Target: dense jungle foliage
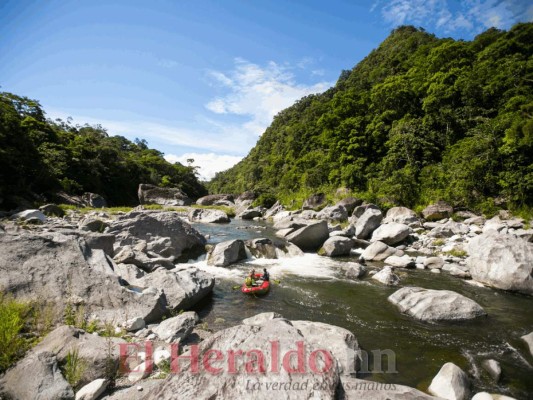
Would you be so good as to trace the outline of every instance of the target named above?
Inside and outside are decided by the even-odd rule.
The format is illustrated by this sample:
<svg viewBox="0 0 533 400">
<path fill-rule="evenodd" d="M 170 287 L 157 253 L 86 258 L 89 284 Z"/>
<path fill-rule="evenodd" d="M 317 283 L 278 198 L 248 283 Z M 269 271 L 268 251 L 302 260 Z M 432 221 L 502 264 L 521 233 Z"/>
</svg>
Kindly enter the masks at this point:
<svg viewBox="0 0 533 400">
<path fill-rule="evenodd" d="M 111 205 L 138 205 L 137 191 L 139 183 L 149 183 L 164 186 L 179 187 L 192 198 L 206 195 L 206 189 L 197 179 L 195 167 L 183 165 L 179 163 L 171 164 L 164 159 L 161 152 L 148 148 L 146 141 L 140 140 L 132 142 L 121 136 L 109 136 L 102 126 L 75 126 L 68 122 L 59 120 L 53 121 L 47 119 L 41 106 L 37 101 L 4 92 L 0 96 L 0 208 L 6 209 L 17 206 L 20 199 L 42 201 L 53 197 L 53 193 L 63 191 L 73 195 L 91 192 L 103 195 Z"/>
<path fill-rule="evenodd" d="M 513 209 L 531 209 L 533 203 L 533 23 L 523 23 L 515 26 L 508 32 L 492 28 L 469 41 L 437 38 L 421 29 L 408 26 L 399 27 L 376 49 L 351 70 L 343 71 L 334 87 L 321 94 L 306 96 L 278 114 L 246 158 L 229 170 L 217 174 L 209 186 L 210 191 L 237 193 L 252 189 L 268 198 L 289 196 L 314 191 L 332 191 L 338 187 L 346 187 L 365 198 L 385 204 L 398 204 L 415 207 L 440 199 L 449 201 L 455 205 L 484 211 L 502 203 Z"/>
</svg>

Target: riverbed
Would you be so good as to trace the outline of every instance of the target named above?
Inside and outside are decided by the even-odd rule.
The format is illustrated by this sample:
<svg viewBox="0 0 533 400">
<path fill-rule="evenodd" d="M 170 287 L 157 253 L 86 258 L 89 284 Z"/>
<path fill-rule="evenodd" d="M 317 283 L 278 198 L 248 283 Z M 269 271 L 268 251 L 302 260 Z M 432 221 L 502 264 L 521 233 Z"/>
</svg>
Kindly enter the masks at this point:
<svg viewBox="0 0 533 400">
<path fill-rule="evenodd" d="M 262 259 L 250 259 L 225 268 L 208 266 L 203 258 L 190 263 L 216 276 L 216 284 L 212 295 L 195 308 L 203 322 L 214 331 L 239 324 L 241 320 L 261 312 L 274 311 L 291 320 L 306 320 L 323 322 L 345 328 L 354 333 L 363 349 L 370 355 L 369 372 L 361 375 L 366 379 L 382 382 L 402 384 L 425 390 L 444 363 L 452 361 L 469 374 L 473 383 L 473 393 L 484 391 L 509 395 L 519 399 L 533 398 L 533 358 L 519 337 L 533 331 L 533 297 L 470 285 L 464 280 L 445 273 L 436 274 L 426 270 L 395 270 L 402 280 L 398 287 L 385 286 L 369 278 L 368 274 L 361 280 L 347 279 L 344 272 L 348 262 L 357 262 L 357 257 L 336 259 L 310 254 L 296 257 L 270 260 Z M 402 286 L 419 286 L 424 288 L 452 290 L 474 300 L 484 308 L 489 315 L 469 322 L 429 324 L 420 322 L 400 313 L 386 298 Z M 233 220 L 228 224 L 194 224 L 195 228 L 208 237 L 208 243 L 213 244 L 232 239 L 248 239 L 262 237 L 275 238 L 275 232 L 268 223 Z M 244 296 L 235 286 L 240 285 L 251 268 L 260 269 L 267 268 L 274 282 L 270 292 L 264 297 Z M 481 361 L 491 358 L 501 362 L 502 378 L 497 385 L 481 367 Z M 392 367 L 385 356 L 380 369 L 373 368 L 372 351 L 393 351 L 395 362 Z M 381 268 L 379 263 L 367 263 L 368 270 Z"/>
</svg>

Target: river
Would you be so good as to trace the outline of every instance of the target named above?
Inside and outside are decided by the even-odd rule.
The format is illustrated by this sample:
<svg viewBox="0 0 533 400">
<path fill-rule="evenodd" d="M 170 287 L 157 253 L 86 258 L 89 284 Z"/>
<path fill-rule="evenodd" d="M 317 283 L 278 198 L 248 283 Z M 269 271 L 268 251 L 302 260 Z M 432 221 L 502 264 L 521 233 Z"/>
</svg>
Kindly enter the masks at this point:
<svg viewBox="0 0 533 400">
<path fill-rule="evenodd" d="M 360 280 L 351 280 L 344 277 L 343 267 L 348 262 L 355 262 L 356 258 L 334 259 L 311 254 L 305 256 L 272 260 L 252 259 L 223 268 L 207 266 L 205 260 L 197 260 L 193 264 L 217 277 L 213 295 L 195 308 L 202 320 L 214 331 L 239 324 L 241 320 L 261 312 L 274 311 L 291 320 L 306 320 L 323 322 L 346 328 L 355 334 L 361 347 L 369 354 L 374 350 L 390 350 L 394 351 L 396 373 L 391 373 L 385 358 L 381 372 L 374 370 L 362 376 L 373 381 L 402 384 L 425 390 L 444 363 L 452 361 L 472 376 L 473 392 L 482 391 L 505 394 L 521 399 L 533 398 L 533 360 L 520 336 L 533 331 L 533 297 L 473 286 L 446 273 L 436 274 L 426 270 L 396 270 L 401 279 L 400 286 L 419 286 L 424 288 L 452 290 L 477 301 L 489 315 L 469 322 L 431 324 L 419 322 L 399 312 L 386 298 L 400 287 L 387 287 L 367 277 Z M 234 220 L 229 224 L 194 224 L 201 233 L 209 237 L 208 243 L 213 244 L 232 239 L 248 239 L 260 237 L 275 238 L 274 231 L 268 223 Z M 242 283 L 246 274 L 253 267 L 257 269 L 267 268 L 273 280 L 280 280 L 279 284 L 274 283 L 268 295 L 258 298 L 244 295 L 233 287 Z M 502 377 L 496 385 L 481 366 L 481 361 L 490 358 L 500 361 L 502 369 Z M 368 269 L 379 268 L 379 263 L 368 263 Z"/>
</svg>

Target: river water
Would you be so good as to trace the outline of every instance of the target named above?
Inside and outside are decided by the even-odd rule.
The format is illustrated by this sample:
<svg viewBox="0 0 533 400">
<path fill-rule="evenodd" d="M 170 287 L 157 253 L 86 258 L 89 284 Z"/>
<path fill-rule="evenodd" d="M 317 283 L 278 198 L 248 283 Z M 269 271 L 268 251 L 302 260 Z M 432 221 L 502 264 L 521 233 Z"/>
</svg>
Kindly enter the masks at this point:
<svg viewBox="0 0 533 400">
<path fill-rule="evenodd" d="M 396 270 L 401 279 L 400 286 L 419 286 L 424 288 L 453 290 L 479 303 L 489 315 L 469 322 L 431 324 L 419 322 L 399 312 L 386 298 L 400 287 L 387 287 L 367 277 L 362 280 L 349 280 L 344 275 L 345 262 L 355 262 L 356 258 L 333 259 L 312 254 L 302 256 L 272 260 L 252 259 L 224 268 L 207 266 L 205 260 L 197 260 L 193 264 L 217 277 L 213 295 L 196 307 L 200 317 L 214 331 L 239 324 L 241 320 L 262 312 L 274 311 L 291 320 L 307 320 L 327 323 L 345 328 L 354 333 L 365 352 L 392 350 L 395 355 L 395 374 L 384 358 L 381 372 L 376 370 L 370 357 L 370 372 L 361 377 L 379 382 L 403 384 L 425 390 L 444 363 L 452 361 L 472 376 L 474 393 L 481 390 L 509 395 L 519 399 L 533 398 L 533 360 L 520 336 L 533 331 L 533 297 L 473 286 L 446 273 L 436 274 L 426 270 Z M 233 239 L 248 239 L 262 237 L 275 238 L 274 231 L 268 223 L 233 220 L 230 224 L 195 224 L 195 228 L 208 237 L 210 245 Z M 246 274 L 252 267 L 261 270 L 264 266 L 270 271 L 271 280 L 280 279 L 280 284 L 273 284 L 268 295 L 261 297 L 246 296 L 233 288 L 242 283 Z M 481 367 L 481 361 L 490 358 L 500 361 L 503 377 L 496 385 Z M 379 268 L 381 265 L 368 263 L 368 269 Z"/>
</svg>

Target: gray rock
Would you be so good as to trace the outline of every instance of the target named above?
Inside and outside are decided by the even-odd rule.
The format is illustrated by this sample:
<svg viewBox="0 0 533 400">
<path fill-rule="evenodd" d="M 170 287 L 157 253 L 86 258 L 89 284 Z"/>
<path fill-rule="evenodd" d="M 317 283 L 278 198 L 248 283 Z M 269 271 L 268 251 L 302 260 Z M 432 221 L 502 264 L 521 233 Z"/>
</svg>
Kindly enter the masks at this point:
<svg viewBox="0 0 533 400">
<path fill-rule="evenodd" d="M 521 337 L 521 338 L 528 346 L 531 354 L 533 357 L 533 331 L 528 334 Z"/>
<path fill-rule="evenodd" d="M 321 193 L 317 193 L 319 194 L 314 194 L 312 195 L 303 202 L 302 209 L 305 210 L 317 210 L 321 208 L 326 204 L 327 200 L 325 194 Z"/>
<path fill-rule="evenodd" d="M 372 274 L 372 279 L 376 280 L 381 283 L 387 285 L 391 286 L 395 286 L 399 284 L 400 283 L 400 279 L 395 273 L 394 275 L 393 269 L 389 266 L 385 266 L 383 269 L 373 275 Z"/>
<path fill-rule="evenodd" d="M 265 212 L 264 217 L 267 218 L 271 218 L 278 214 L 284 210 L 283 206 L 277 201 L 274 205 Z"/>
<path fill-rule="evenodd" d="M 470 394 L 470 383 L 466 374 L 466 373 L 453 363 L 449 362 L 444 365 L 433 379 L 428 389 L 428 392 L 442 398 L 450 400 L 460 400 L 467 399 Z"/>
<path fill-rule="evenodd" d="M 114 253 L 114 248 L 115 236 L 111 234 L 88 232 L 90 233 L 85 233 L 81 235 L 85 240 L 85 241 L 90 248 L 94 250 L 103 250 L 108 256 L 113 257 Z"/>
<path fill-rule="evenodd" d="M 221 210 L 211 209 L 193 209 L 189 211 L 188 216 L 189 221 L 193 222 L 210 223 L 229 223 L 230 221 L 229 217 L 225 212 Z"/>
<path fill-rule="evenodd" d="M 253 219 L 258 217 L 262 217 L 262 212 L 260 208 L 251 208 L 253 209 L 248 209 L 241 212 L 237 217 L 244 220 L 253 220 Z"/>
<path fill-rule="evenodd" d="M 500 378 L 501 374 L 501 367 L 499 362 L 495 360 L 491 359 L 487 359 L 489 360 L 484 360 L 481 362 L 481 366 L 486 370 L 495 382 L 498 382 Z"/>
<path fill-rule="evenodd" d="M 193 201 L 183 192 L 177 188 L 164 187 L 164 188 L 149 184 L 140 184 L 138 190 L 138 197 L 141 205 L 148 204 L 157 204 L 165 206 L 189 206 Z"/>
<path fill-rule="evenodd" d="M 106 389 L 109 383 L 109 381 L 105 379 L 98 379 L 82 387 L 76 394 L 75 400 L 96 400 Z"/>
<path fill-rule="evenodd" d="M 341 384 L 339 392 L 338 400 L 358 400 L 362 399 L 377 400 L 438 400 L 438 398 L 429 395 L 410 387 L 394 384 L 386 384 L 378 382 L 362 380 L 354 377 L 341 376 Z"/>
<path fill-rule="evenodd" d="M 128 332 L 133 332 L 138 331 L 145 328 L 146 324 L 143 318 L 139 317 L 138 317 L 127 320 L 123 325 L 124 329 Z"/>
<path fill-rule="evenodd" d="M 443 201 L 438 201 L 437 203 L 427 206 L 422 212 L 423 217 L 428 221 L 433 221 L 440 220 L 444 218 L 449 218 L 453 213 L 453 209 L 450 205 Z"/>
<path fill-rule="evenodd" d="M 47 218 L 40 210 L 32 209 L 28 210 L 25 210 L 12 215 L 10 219 L 19 219 L 28 221 L 28 220 L 32 219 L 36 219 L 41 222 L 46 222 Z"/>
<path fill-rule="evenodd" d="M 489 231 L 472 239 L 469 243 L 467 249 L 469 256 L 466 261 L 473 279 L 486 285 L 497 288 L 506 290 L 515 291 L 531 295 L 533 294 L 533 244 L 532 244 L 508 234 L 501 234 L 494 231 Z"/>
<path fill-rule="evenodd" d="M 84 205 L 89 207 L 98 208 L 103 208 L 107 207 L 107 203 L 104 197 L 98 194 L 87 192 L 81 196 L 81 200 Z"/>
<path fill-rule="evenodd" d="M 152 330 L 159 338 L 159 339 L 168 343 L 172 343 L 185 338 L 191 333 L 195 325 L 199 321 L 196 312 L 191 311 L 189 312 L 185 312 L 175 317 L 168 318 L 163 321 L 156 327 Z"/>
<path fill-rule="evenodd" d="M 318 219 L 323 219 L 331 221 L 346 221 L 348 217 L 348 213 L 344 206 L 340 205 L 333 205 L 335 206 L 326 207 L 320 211 L 317 215 Z"/>
<path fill-rule="evenodd" d="M 363 277 L 366 273 L 366 269 L 363 265 L 356 263 L 349 263 L 349 265 L 347 269 L 346 270 L 345 276 L 349 279 L 359 279 Z"/>
<path fill-rule="evenodd" d="M 173 212 L 148 212 L 131 212 L 121 217 L 116 221 L 110 225 L 106 232 L 116 236 L 116 242 L 118 246 L 134 245 L 141 241 L 147 241 L 149 250 L 163 257 L 187 258 L 188 255 L 196 256 L 205 251 L 206 239 L 195 229 L 181 219 L 177 213 Z"/>
<path fill-rule="evenodd" d="M 62 375 L 59 369 L 56 357 L 52 353 L 46 352 L 34 353 L 32 352 L 10 369 L 6 373 L 0 380 L 0 395 L 5 395 L 13 399 L 66 400 L 74 400 L 74 393 L 71 387 Z"/>
<path fill-rule="evenodd" d="M 270 239 L 266 238 L 259 238 L 255 239 L 249 240 L 244 243 L 254 257 L 258 258 L 277 259 L 278 255 L 277 246 Z"/>
<path fill-rule="evenodd" d="M 280 353 L 279 373 L 251 373 L 246 371 L 243 363 L 237 363 L 234 373 L 227 373 L 227 364 L 212 363 L 213 366 L 223 368 L 224 372 L 220 374 L 200 373 L 191 373 L 188 369 L 174 375 L 146 393 L 146 398 L 156 398 L 160 400 L 167 400 L 179 398 L 204 399 L 240 399 L 250 397 L 250 390 L 246 387 L 255 387 L 259 390 L 253 390 L 253 399 L 273 399 L 272 384 L 276 384 L 278 394 L 282 394 L 284 398 L 297 400 L 314 398 L 333 399 L 339 382 L 339 372 L 336 362 L 324 373 L 314 373 L 307 368 L 306 372 L 289 374 L 281 365 L 283 356 L 290 350 L 296 350 L 298 341 L 305 348 L 308 354 L 314 350 L 330 348 L 331 342 L 323 343 L 318 349 L 304 338 L 301 332 L 289 322 L 282 319 L 275 319 L 267 324 L 250 326 L 242 325 L 219 331 L 199 344 L 199 356 L 201 360 L 210 349 L 221 351 L 225 356 L 229 350 L 238 349 L 244 352 L 254 349 L 259 350 L 264 356 L 264 362 L 252 367 L 256 372 L 263 363 L 266 371 L 272 371 L 272 341 L 276 342 Z M 324 368 L 319 356 L 316 368 Z M 290 365 L 296 368 L 296 354 Z M 255 358 L 246 357 L 247 361 Z"/>
<path fill-rule="evenodd" d="M 464 235 L 468 234 L 470 230 L 468 225 L 452 221 L 449 221 L 444 224 L 440 224 L 432 229 L 428 235 L 432 237 L 439 238 L 446 238 L 451 237 L 454 235 Z"/>
<path fill-rule="evenodd" d="M 340 236 L 334 236 L 326 240 L 319 251 L 319 254 L 331 257 L 349 255 L 351 250 L 353 246 L 353 241 L 348 238 Z"/>
<path fill-rule="evenodd" d="M 212 251 L 208 256 L 207 260 L 207 264 L 221 267 L 225 267 L 238 261 L 243 260 L 247 258 L 244 242 L 241 240 L 231 240 L 223 242 L 217 244 Z"/>
<path fill-rule="evenodd" d="M 357 353 L 360 349 L 358 342 L 353 333 L 346 329 L 340 327 L 319 322 L 305 321 L 292 321 L 292 325 L 299 330 L 304 337 L 310 344 L 312 349 L 327 349 L 339 363 L 338 368 L 340 374 L 349 376 L 351 373 L 355 373 L 357 369 Z"/>
<path fill-rule="evenodd" d="M 120 338 L 105 338 L 100 336 L 87 333 L 80 329 L 69 326 L 60 326 L 48 334 L 37 346 L 32 349 L 30 354 L 37 354 L 43 352 L 48 352 L 56 356 L 59 363 L 62 364 L 66 361 L 67 355 L 74 350 L 78 350 L 78 355 L 88 367 L 84 369 L 83 373 L 80 379 L 81 385 L 86 384 L 97 379 L 106 377 L 107 369 L 111 366 L 116 370 L 119 365 L 119 344 L 127 342 Z"/>
<path fill-rule="evenodd" d="M 377 241 L 372 243 L 365 249 L 361 255 L 361 259 L 368 261 L 380 261 L 384 260 L 390 256 L 395 255 L 401 255 L 400 251 L 380 241 Z"/>
<path fill-rule="evenodd" d="M 372 208 L 368 208 L 359 218 L 355 224 L 355 237 L 359 239 L 365 239 L 369 238 L 372 233 L 378 228 L 383 218 L 381 211 Z"/>
<path fill-rule="evenodd" d="M 115 266 L 115 273 L 123 279 L 130 284 L 134 284 L 136 280 L 142 278 L 147 273 L 133 264 L 124 264 L 120 263 Z"/>
<path fill-rule="evenodd" d="M 254 316 L 242 320 L 242 324 L 250 326 L 263 325 L 275 319 L 283 318 L 284 317 L 280 314 L 273 312 L 264 312 L 266 313 L 261 313 Z"/>
<path fill-rule="evenodd" d="M 160 269 L 144 276 L 136 281 L 135 285 L 146 288 L 151 287 L 159 289 L 163 291 L 167 306 L 171 310 L 184 310 L 193 306 L 209 294 L 213 289 L 215 282 L 214 278 L 209 274 L 194 267 L 185 265 L 186 266 L 178 266 L 172 270 Z"/>
<path fill-rule="evenodd" d="M 44 214 L 48 216 L 62 217 L 66 214 L 65 213 L 62 208 L 55 204 L 47 204 L 40 207 L 39 206 L 39 210 L 43 212 Z"/>
<path fill-rule="evenodd" d="M 290 228 L 295 230 L 307 226 L 307 221 L 302 220 L 295 218 L 292 216 L 285 216 L 285 217 L 277 219 L 272 227 L 277 230 L 288 229 Z"/>
<path fill-rule="evenodd" d="M 407 238 L 410 232 L 410 228 L 406 225 L 398 223 L 390 223 L 388 224 L 384 224 L 380 226 L 374 231 L 372 235 L 371 242 L 380 241 L 389 245 L 397 244 L 401 242 Z"/>
<path fill-rule="evenodd" d="M 444 260 L 442 258 L 438 257 L 429 257 L 425 259 L 423 263 L 426 268 L 431 269 L 442 269 L 442 268 L 444 264 Z"/>
<path fill-rule="evenodd" d="M 78 228 L 82 230 L 102 233 L 108 226 L 108 224 L 99 219 L 92 218 L 88 218 L 84 219 L 78 224 Z"/>
<path fill-rule="evenodd" d="M 398 256 L 393 255 L 386 258 L 384 261 L 386 264 L 391 266 L 395 268 L 406 268 L 415 267 L 415 262 L 408 255 L 404 255 L 400 257 Z"/>
<path fill-rule="evenodd" d="M 336 205 L 343 206 L 346 210 L 349 215 L 353 215 L 352 214 L 355 208 L 356 207 L 361 205 L 363 201 L 361 199 L 357 199 L 352 197 L 348 197 L 339 201 Z"/>
<path fill-rule="evenodd" d="M 206 206 L 215 205 L 216 202 L 221 201 L 228 201 L 232 203 L 234 203 L 234 196 L 229 194 L 215 194 L 213 195 L 209 195 L 199 198 L 196 202 L 197 205 L 201 205 Z"/>
<path fill-rule="evenodd" d="M 382 223 L 389 223 L 394 222 L 403 224 L 407 225 L 419 222 L 419 219 L 416 213 L 412 210 L 408 208 L 404 207 L 393 207 L 387 211 L 386 215 Z"/>
<path fill-rule="evenodd" d="M 358 206 L 354 208 L 352 215 L 352 217 L 356 220 L 362 216 L 368 209 L 380 210 L 379 207 L 373 204 L 364 204 Z"/>
<path fill-rule="evenodd" d="M 486 315 L 486 313 L 481 306 L 474 301 L 453 291 L 445 290 L 434 290 L 417 287 L 404 287 L 392 294 L 388 299 L 391 303 L 397 306 L 400 311 L 416 319 L 429 322 L 444 321 L 458 321 L 467 320 Z"/>
<path fill-rule="evenodd" d="M 293 232 L 287 235 L 286 239 L 300 248 L 305 251 L 317 251 L 329 237 L 329 233 L 326 220 L 318 222 L 312 223 Z"/>
<path fill-rule="evenodd" d="M 65 242 L 57 242 L 45 237 L 34 235 L 13 236 L 9 235 L 0 235 L 0 242 L 0 283 L 0 291 L 8 292 L 22 299 L 38 299 L 55 304 L 59 315 L 69 302 L 80 302 L 74 299 L 81 299 L 87 313 L 92 313 L 104 320 L 113 320 L 118 323 L 127 320 L 126 316 L 137 315 L 148 321 L 160 318 L 166 310 L 162 293 L 155 293 L 140 295 L 121 286 L 109 260 L 105 256 L 102 250 L 93 250 L 88 247 L 84 240 L 67 238 Z"/>
<path fill-rule="evenodd" d="M 469 225 L 474 225 L 483 226 L 485 223 L 485 218 L 480 216 L 473 216 L 475 217 L 471 217 L 464 220 L 463 223 Z"/>
</svg>

